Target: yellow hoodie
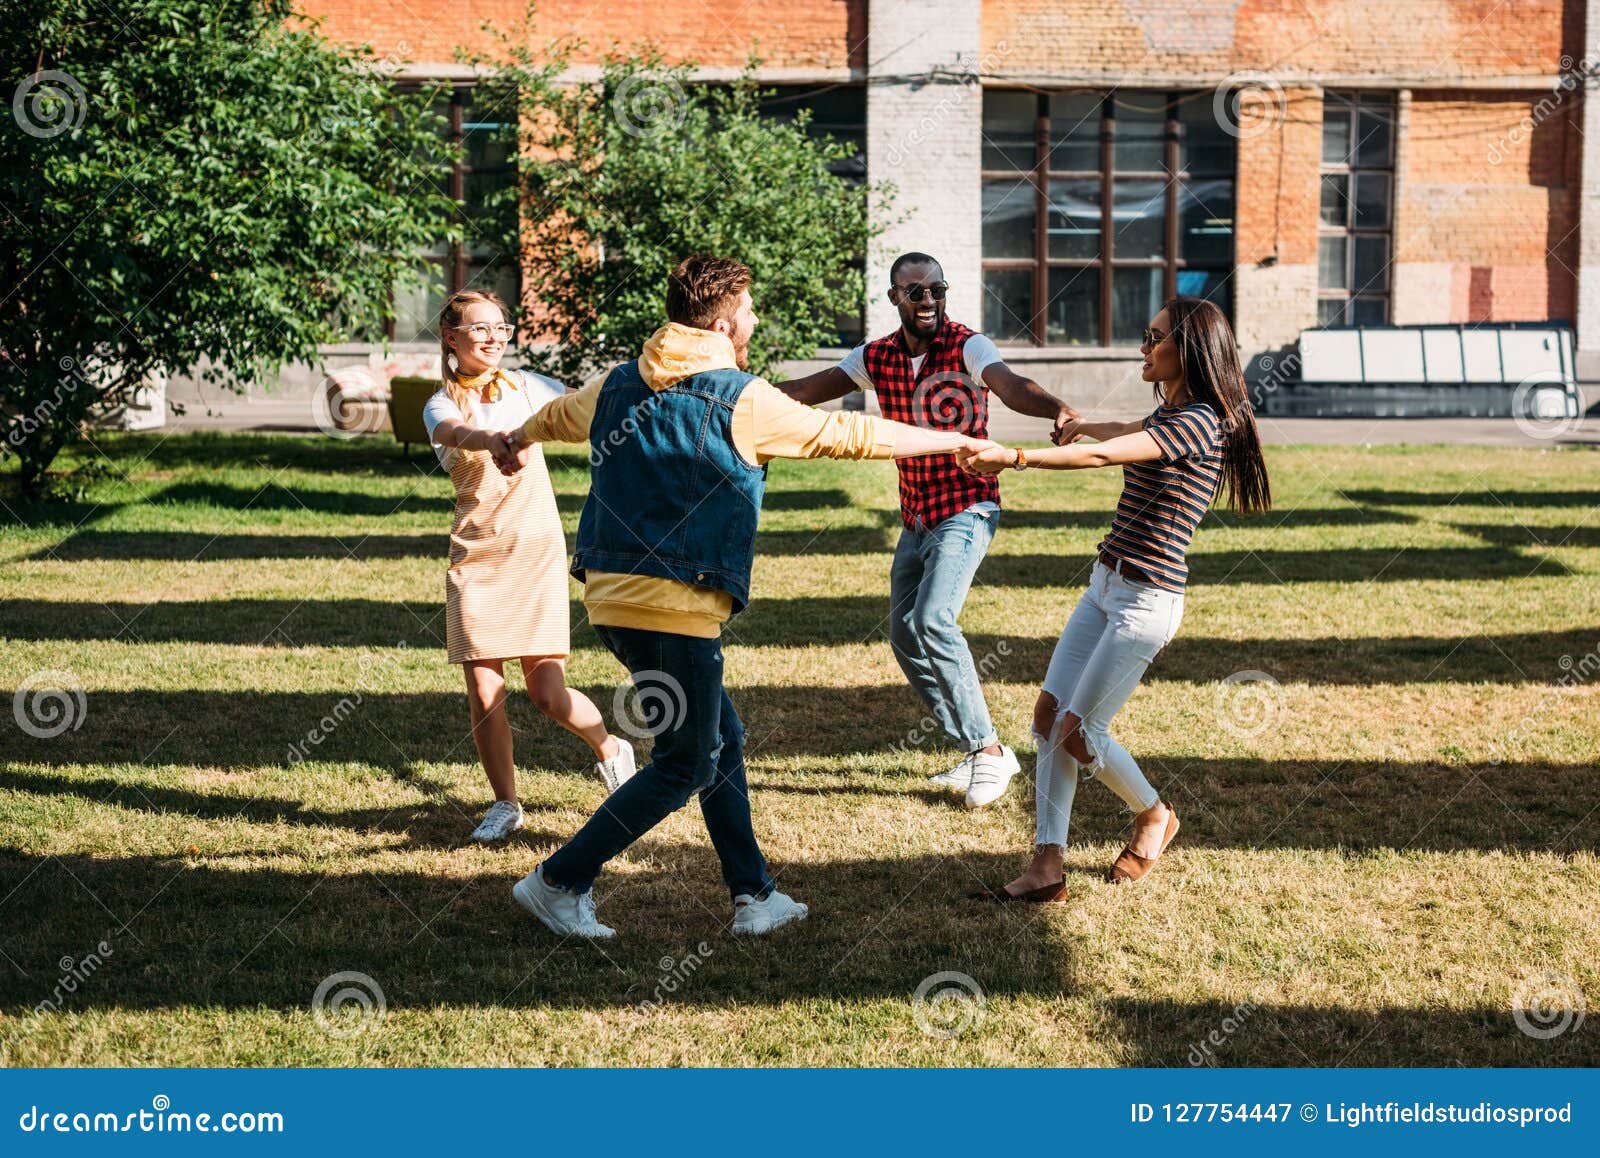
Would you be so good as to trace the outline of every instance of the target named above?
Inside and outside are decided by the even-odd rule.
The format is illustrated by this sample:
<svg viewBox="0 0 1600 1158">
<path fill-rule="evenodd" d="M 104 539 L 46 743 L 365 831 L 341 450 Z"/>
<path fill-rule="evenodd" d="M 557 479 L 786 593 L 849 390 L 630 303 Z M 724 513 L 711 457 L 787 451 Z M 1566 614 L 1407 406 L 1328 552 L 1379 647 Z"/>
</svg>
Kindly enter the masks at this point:
<svg viewBox="0 0 1600 1158">
<path fill-rule="evenodd" d="M 889 459 L 894 454 L 893 426 L 866 414 L 846 412 L 826 412 L 798 403 L 759 377 L 742 392 L 732 418 L 734 449 L 749 462 L 761 466 L 775 458 Z M 584 599 L 590 621 L 597 625 L 635 628 L 714 639 L 733 610 L 728 593 L 660 577 L 597 572 L 587 572 Z M 726 335 L 669 322 L 647 340 L 638 363 L 642 379 L 653 390 L 662 391 L 690 376 L 710 370 L 738 368 L 733 345 Z M 547 403 L 523 428 L 533 441 L 587 441 L 601 383 Z"/>
</svg>

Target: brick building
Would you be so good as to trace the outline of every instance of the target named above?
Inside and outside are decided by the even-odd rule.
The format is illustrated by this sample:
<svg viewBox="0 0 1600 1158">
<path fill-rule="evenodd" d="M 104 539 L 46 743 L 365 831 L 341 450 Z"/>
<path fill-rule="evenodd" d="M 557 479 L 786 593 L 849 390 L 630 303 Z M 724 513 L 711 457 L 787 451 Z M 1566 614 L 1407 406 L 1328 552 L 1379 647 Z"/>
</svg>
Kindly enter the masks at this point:
<svg viewBox="0 0 1600 1158">
<path fill-rule="evenodd" d="M 1600 102 L 1583 100 L 1600 56 L 1600 0 L 937 0 L 915 3 L 868 0 L 694 0 L 673 6 L 634 0 L 546 0 L 539 9 L 539 37 L 573 32 L 591 43 L 653 39 L 672 57 L 695 59 L 707 81 L 733 76 L 753 49 L 763 58 L 762 74 L 792 105 L 811 104 L 819 122 L 862 143 L 867 176 L 895 182 L 903 215 L 869 258 L 864 325 L 873 334 L 893 327 L 882 293 L 888 257 L 903 249 L 930 249 L 945 263 L 953 316 L 983 326 L 1048 386 L 1096 384 L 1107 401 L 1137 393 L 1138 331 L 1162 296 L 1177 291 L 1209 294 L 1231 312 L 1247 358 L 1280 351 L 1318 322 L 1567 321 L 1576 328 L 1580 371 L 1600 371 Z M 456 46 L 483 44 L 482 21 L 516 25 L 522 0 L 404 0 L 377 8 L 344 0 L 304 0 L 327 34 L 407 61 L 404 74 L 461 81 L 459 123 L 471 132 L 470 73 L 454 63 Z M 440 253 L 455 282 L 499 276 L 482 255 Z M 479 179 L 504 158 L 475 157 Z M 412 325 L 421 326 L 430 303 L 415 302 Z"/>
</svg>

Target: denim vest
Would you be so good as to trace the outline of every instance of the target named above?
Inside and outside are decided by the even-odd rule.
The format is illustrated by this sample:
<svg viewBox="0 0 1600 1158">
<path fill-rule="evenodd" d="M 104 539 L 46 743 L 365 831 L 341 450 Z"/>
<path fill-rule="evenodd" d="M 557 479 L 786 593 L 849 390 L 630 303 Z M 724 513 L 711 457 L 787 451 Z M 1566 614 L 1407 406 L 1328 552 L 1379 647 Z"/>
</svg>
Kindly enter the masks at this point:
<svg viewBox="0 0 1600 1158">
<path fill-rule="evenodd" d="M 658 577 L 725 591 L 732 597 L 734 615 L 748 603 L 756 531 L 767 471 L 744 460 L 734 446 L 732 424 L 735 405 L 754 375 L 731 369 L 707 370 L 657 392 L 644 383 L 635 360 L 615 367 L 601 386 L 590 428 L 591 485 L 580 520 L 570 572 L 582 582 L 587 570 Z"/>
</svg>

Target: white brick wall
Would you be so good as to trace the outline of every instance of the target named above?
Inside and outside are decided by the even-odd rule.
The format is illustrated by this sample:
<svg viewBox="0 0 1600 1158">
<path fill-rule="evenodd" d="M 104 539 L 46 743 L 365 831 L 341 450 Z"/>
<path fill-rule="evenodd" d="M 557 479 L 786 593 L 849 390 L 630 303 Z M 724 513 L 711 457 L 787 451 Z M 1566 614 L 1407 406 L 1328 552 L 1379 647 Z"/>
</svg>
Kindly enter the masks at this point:
<svg viewBox="0 0 1600 1158">
<path fill-rule="evenodd" d="M 871 68 L 867 97 L 867 166 L 870 181 L 892 181 L 897 188 L 893 203 L 879 214 L 888 227 L 870 249 L 867 266 L 869 338 L 882 335 L 898 326 L 897 314 L 884 295 L 889 284 L 888 269 L 895 255 L 912 249 L 928 252 L 940 260 L 950 285 L 949 316 L 975 328 L 982 327 L 981 270 L 981 87 L 970 74 L 979 66 L 981 0 L 936 0 L 932 3 L 903 0 L 876 0 L 868 5 L 868 52 Z M 953 76 L 944 82 L 886 82 L 882 79 L 924 73 L 939 68 Z"/>
</svg>

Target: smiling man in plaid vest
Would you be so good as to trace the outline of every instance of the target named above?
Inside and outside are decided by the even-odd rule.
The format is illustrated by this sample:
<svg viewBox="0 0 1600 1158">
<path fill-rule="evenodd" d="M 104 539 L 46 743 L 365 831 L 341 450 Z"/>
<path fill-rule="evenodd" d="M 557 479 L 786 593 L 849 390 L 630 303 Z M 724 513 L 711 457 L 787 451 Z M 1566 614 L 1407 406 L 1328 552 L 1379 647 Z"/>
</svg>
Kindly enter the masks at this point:
<svg viewBox="0 0 1600 1158">
<path fill-rule="evenodd" d="M 938 723 L 965 754 L 955 767 L 932 778 L 934 783 L 963 790 L 968 808 L 985 806 L 1002 796 L 1019 766 L 1013 751 L 1000 743 L 988 711 L 977 668 L 957 620 L 972 580 L 993 538 L 999 515 L 998 480 L 964 474 L 949 454 L 898 462 L 902 529 L 891 572 L 890 639 L 899 665 Z M 891 266 L 889 296 L 902 322 L 896 332 L 855 348 L 839 365 L 780 386 L 794 399 L 813 405 L 844 396 L 857 389 L 875 389 L 883 416 L 918 426 L 987 438 L 989 390 L 1016 412 L 1054 420 L 1056 432 L 1078 415 L 1073 409 L 1006 366 L 991 339 L 945 317 L 946 284 L 939 262 L 925 253 L 903 253 Z"/>
</svg>

